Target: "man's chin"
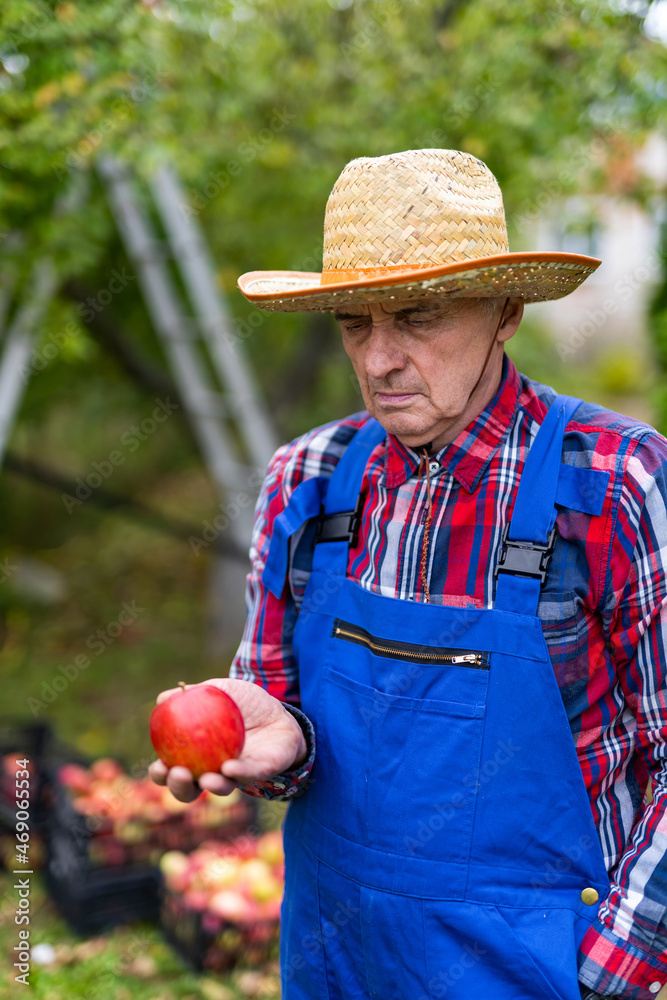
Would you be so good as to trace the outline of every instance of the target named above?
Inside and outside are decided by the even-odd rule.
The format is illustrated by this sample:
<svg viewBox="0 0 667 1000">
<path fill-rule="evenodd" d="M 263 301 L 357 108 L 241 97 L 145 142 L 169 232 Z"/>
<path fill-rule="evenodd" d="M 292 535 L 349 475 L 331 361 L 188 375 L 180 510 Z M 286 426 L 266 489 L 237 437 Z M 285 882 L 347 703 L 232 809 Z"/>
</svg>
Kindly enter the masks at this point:
<svg viewBox="0 0 667 1000">
<path fill-rule="evenodd" d="M 433 430 L 421 416 L 404 411 L 400 412 L 393 412 L 377 407 L 373 415 L 387 432 L 397 437 L 407 446 L 412 447 L 431 440 L 430 434 Z"/>
</svg>

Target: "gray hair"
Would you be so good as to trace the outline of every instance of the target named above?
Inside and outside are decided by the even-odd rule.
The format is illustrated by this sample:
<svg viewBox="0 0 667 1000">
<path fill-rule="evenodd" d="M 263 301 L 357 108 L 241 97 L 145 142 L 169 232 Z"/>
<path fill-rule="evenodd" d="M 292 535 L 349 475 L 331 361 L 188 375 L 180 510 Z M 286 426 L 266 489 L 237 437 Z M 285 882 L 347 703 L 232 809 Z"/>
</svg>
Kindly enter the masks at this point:
<svg viewBox="0 0 667 1000">
<path fill-rule="evenodd" d="M 486 313 L 489 318 L 499 318 L 501 311 L 506 301 L 506 297 L 479 297 L 477 300 Z"/>
</svg>

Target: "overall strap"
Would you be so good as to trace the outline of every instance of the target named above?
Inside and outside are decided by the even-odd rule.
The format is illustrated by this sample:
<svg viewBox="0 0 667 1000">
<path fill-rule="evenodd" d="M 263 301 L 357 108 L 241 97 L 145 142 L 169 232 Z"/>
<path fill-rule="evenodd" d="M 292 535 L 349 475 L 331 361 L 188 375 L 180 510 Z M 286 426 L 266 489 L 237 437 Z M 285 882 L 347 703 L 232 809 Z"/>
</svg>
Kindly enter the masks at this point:
<svg viewBox="0 0 667 1000">
<path fill-rule="evenodd" d="M 494 609 L 533 615 L 537 613 L 541 586 L 544 582 L 556 539 L 555 526 L 557 494 L 561 472 L 561 459 L 565 427 L 582 400 L 559 394 L 551 405 L 529 450 L 521 477 L 511 520 L 503 534 L 503 546 L 496 571 L 497 583 Z"/>
<path fill-rule="evenodd" d="M 304 481 L 294 490 L 286 507 L 275 519 L 269 549 L 261 580 L 276 598 L 280 598 L 287 576 L 289 561 L 289 541 L 307 520 L 316 517 L 320 514 L 330 477 L 318 476 Z"/>
<path fill-rule="evenodd" d="M 370 418 L 357 432 L 339 461 L 330 479 L 325 504 L 325 516 L 336 515 L 355 507 L 360 490 L 364 472 L 371 453 L 386 436 L 386 431 L 374 418 Z"/>
<path fill-rule="evenodd" d="M 315 546 L 315 554 L 320 547 L 326 550 L 325 567 L 333 572 L 346 572 L 348 545 L 358 530 L 357 502 L 364 471 L 370 454 L 386 433 L 379 423 L 371 418 L 356 433 L 344 452 L 331 476 L 317 476 L 303 481 L 293 492 L 285 509 L 275 518 L 270 545 L 262 577 L 263 584 L 278 598 L 282 595 L 289 567 L 289 542 L 293 535 L 310 519 L 320 517 L 316 541 L 334 543 L 326 546 Z"/>
<path fill-rule="evenodd" d="M 372 452 L 385 437 L 386 432 L 379 422 L 370 418 L 357 432 L 338 463 L 330 479 L 324 506 L 324 513 L 317 536 L 313 560 L 313 569 L 324 570 L 332 574 L 345 577 L 347 573 L 348 550 L 350 543 L 354 544 L 361 520 L 361 486 L 365 470 Z"/>
</svg>

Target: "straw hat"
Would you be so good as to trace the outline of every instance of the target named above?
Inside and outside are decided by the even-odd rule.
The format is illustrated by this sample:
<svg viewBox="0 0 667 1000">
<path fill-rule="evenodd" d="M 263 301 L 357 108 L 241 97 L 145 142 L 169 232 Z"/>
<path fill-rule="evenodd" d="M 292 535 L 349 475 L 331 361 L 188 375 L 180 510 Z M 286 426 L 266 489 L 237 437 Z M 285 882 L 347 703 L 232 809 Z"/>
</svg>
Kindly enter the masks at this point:
<svg viewBox="0 0 667 1000">
<path fill-rule="evenodd" d="M 598 259 L 576 254 L 552 252 L 510 253 L 501 191 L 495 177 L 484 163 L 466 152 L 424 148 L 376 157 L 361 157 L 348 162 L 335 184 L 326 205 L 322 272 L 280 271 L 253 271 L 240 276 L 237 284 L 247 299 L 263 309 L 285 311 L 332 311 L 347 303 L 361 303 L 396 298 L 415 298 L 426 295 L 481 297 L 518 296 L 530 302 L 561 298 L 576 289 L 601 263 Z"/>
</svg>

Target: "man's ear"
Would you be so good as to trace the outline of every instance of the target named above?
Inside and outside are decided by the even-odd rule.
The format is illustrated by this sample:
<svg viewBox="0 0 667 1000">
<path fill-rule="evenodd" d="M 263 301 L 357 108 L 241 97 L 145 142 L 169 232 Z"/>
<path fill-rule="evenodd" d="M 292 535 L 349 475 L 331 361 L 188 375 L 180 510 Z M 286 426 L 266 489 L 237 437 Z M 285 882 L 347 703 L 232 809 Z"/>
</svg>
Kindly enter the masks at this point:
<svg viewBox="0 0 667 1000">
<path fill-rule="evenodd" d="M 506 342 L 513 337 L 517 330 L 523 316 L 524 308 L 524 300 L 518 297 L 510 297 L 505 307 L 503 319 L 497 334 L 497 340 L 502 343 Z"/>
</svg>

